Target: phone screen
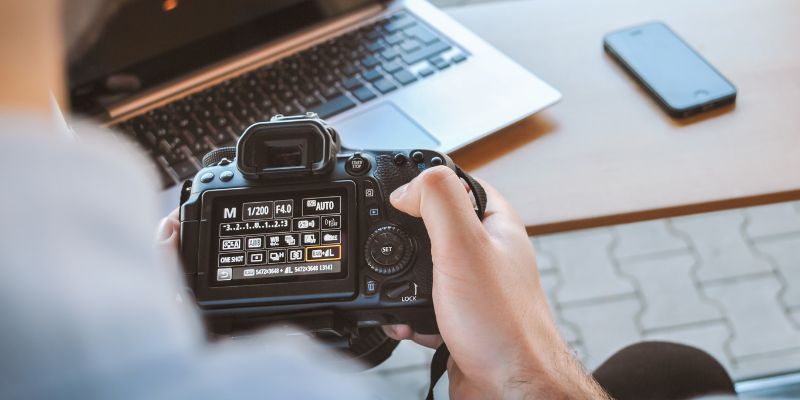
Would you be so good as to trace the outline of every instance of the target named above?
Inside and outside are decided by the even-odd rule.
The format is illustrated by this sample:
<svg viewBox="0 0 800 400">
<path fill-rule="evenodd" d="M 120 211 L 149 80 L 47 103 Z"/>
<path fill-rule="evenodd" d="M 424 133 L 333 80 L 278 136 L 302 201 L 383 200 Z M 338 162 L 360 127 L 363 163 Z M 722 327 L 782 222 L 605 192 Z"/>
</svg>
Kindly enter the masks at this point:
<svg viewBox="0 0 800 400">
<path fill-rule="evenodd" d="M 613 56 L 641 82 L 671 114 L 681 116 L 711 108 L 715 106 L 732 102 L 736 93 L 736 88 L 707 62 L 664 24 L 659 22 L 654 22 L 610 33 L 604 38 L 604 47 Z"/>
</svg>

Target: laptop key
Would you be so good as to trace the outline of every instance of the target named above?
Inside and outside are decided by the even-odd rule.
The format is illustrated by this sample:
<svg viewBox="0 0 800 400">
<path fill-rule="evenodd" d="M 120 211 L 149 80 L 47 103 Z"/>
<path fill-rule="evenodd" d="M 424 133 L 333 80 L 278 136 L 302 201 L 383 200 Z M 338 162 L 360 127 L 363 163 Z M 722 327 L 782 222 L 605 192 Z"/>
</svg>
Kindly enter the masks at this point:
<svg viewBox="0 0 800 400">
<path fill-rule="evenodd" d="M 403 85 L 407 85 L 417 80 L 417 78 L 411 73 L 407 70 L 404 69 L 392 75 L 395 79 L 396 80 Z"/>
<path fill-rule="evenodd" d="M 362 75 L 364 79 L 370 82 L 374 81 L 382 77 L 382 75 L 378 69 L 374 68 L 369 70 L 362 72 Z"/>
<path fill-rule="evenodd" d="M 323 104 L 313 108 L 310 110 L 318 114 L 322 118 L 327 118 L 334 115 L 338 114 L 351 108 L 355 107 L 356 103 L 344 95 L 341 95 Z"/>
<path fill-rule="evenodd" d="M 329 100 L 334 98 L 340 95 L 341 91 L 334 86 L 329 86 L 329 87 L 322 88 L 320 92 L 325 99 Z"/>
<path fill-rule="evenodd" d="M 352 92 L 355 97 L 360 101 L 363 103 L 375 98 L 377 96 L 372 91 L 365 87 L 360 87 Z"/>
<path fill-rule="evenodd" d="M 403 67 L 399 62 L 395 61 L 388 61 L 390 62 L 385 62 L 382 64 L 382 68 L 386 71 L 390 73 L 393 73 L 398 71 L 402 69 Z"/>
<path fill-rule="evenodd" d="M 166 188 L 171 186 L 176 183 L 175 179 L 172 176 L 159 162 L 156 162 L 157 165 L 156 168 L 163 187 Z"/>
<path fill-rule="evenodd" d="M 363 83 L 357 78 L 350 78 L 342 83 L 342 85 L 345 89 L 349 90 L 353 90 L 363 85 Z"/>
<path fill-rule="evenodd" d="M 380 60 L 373 56 L 364 57 L 361 61 L 364 66 L 368 68 L 372 68 L 380 64 Z"/>
<path fill-rule="evenodd" d="M 407 14 L 399 14 L 392 17 L 392 20 L 384 25 L 384 29 L 389 33 L 393 33 L 405 28 L 412 26 L 416 24 L 415 20 Z"/>
<path fill-rule="evenodd" d="M 396 49 L 391 48 L 387 48 L 389 49 L 386 49 L 380 53 L 381 57 L 387 60 L 391 60 L 399 56 L 399 54 Z"/>
<path fill-rule="evenodd" d="M 440 39 L 438 36 L 428 29 L 420 25 L 416 25 L 408 28 L 403 31 L 407 36 L 415 38 L 426 44 L 430 44 Z"/>
<path fill-rule="evenodd" d="M 382 50 L 385 48 L 385 44 L 382 41 L 378 40 L 373 42 L 366 45 L 366 49 L 369 51 L 374 53 Z"/>
<path fill-rule="evenodd" d="M 439 69 L 444 69 L 450 66 L 449 62 L 445 60 L 441 56 L 437 56 L 430 59 L 429 58 L 429 62 Z"/>
<path fill-rule="evenodd" d="M 439 54 L 451 48 L 449 44 L 438 40 L 430 45 L 409 53 L 401 55 L 401 59 L 407 64 L 412 65 L 422 60 L 430 58 Z"/>
<path fill-rule="evenodd" d="M 321 100 L 316 97 L 317 96 L 311 95 L 307 95 L 300 99 L 300 103 L 305 107 L 308 108 L 313 107 L 321 103 Z"/>
<path fill-rule="evenodd" d="M 351 76 L 357 73 L 358 71 L 353 65 L 349 64 L 347 64 L 342 67 L 340 71 L 343 75 L 347 76 Z"/>
<path fill-rule="evenodd" d="M 394 90 L 398 87 L 388 80 L 384 78 L 382 78 L 372 83 L 382 94 L 385 94 Z"/>
<path fill-rule="evenodd" d="M 198 172 L 198 168 L 195 165 L 191 160 L 185 160 L 171 166 L 173 169 L 180 179 L 180 180 L 184 180 L 192 177 Z"/>
<path fill-rule="evenodd" d="M 374 40 L 379 38 L 383 35 L 382 34 L 378 29 L 373 28 L 368 32 L 367 32 L 365 36 L 369 39 Z"/>
<path fill-rule="evenodd" d="M 463 54 L 458 54 L 454 56 L 453 56 L 450 61 L 453 63 L 460 63 L 466 60 L 468 58 Z"/>
<path fill-rule="evenodd" d="M 400 47 L 404 52 L 409 53 L 420 48 L 421 46 L 420 42 L 417 41 L 413 39 L 411 39 L 404 41 L 400 46 Z"/>
<path fill-rule="evenodd" d="M 423 77 L 427 77 L 435 73 L 434 69 L 433 69 L 429 67 L 426 67 L 418 71 L 421 76 Z"/>
<path fill-rule="evenodd" d="M 404 38 L 402 34 L 398 32 L 385 36 L 384 39 L 387 43 L 391 45 L 395 45 L 398 44 L 404 40 Z"/>
</svg>

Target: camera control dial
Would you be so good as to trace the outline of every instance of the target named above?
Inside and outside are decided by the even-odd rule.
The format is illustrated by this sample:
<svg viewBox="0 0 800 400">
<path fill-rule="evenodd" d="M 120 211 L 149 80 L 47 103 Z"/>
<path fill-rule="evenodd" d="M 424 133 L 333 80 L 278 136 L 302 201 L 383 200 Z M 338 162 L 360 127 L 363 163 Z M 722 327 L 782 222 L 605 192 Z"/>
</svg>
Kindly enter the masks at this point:
<svg viewBox="0 0 800 400">
<path fill-rule="evenodd" d="M 369 236 L 365 245 L 365 258 L 367 263 L 371 269 L 378 273 L 387 275 L 397 273 L 407 266 L 411 260 L 413 253 L 413 243 L 408 235 L 398 227 L 394 226 L 383 226 L 373 231 Z"/>
</svg>

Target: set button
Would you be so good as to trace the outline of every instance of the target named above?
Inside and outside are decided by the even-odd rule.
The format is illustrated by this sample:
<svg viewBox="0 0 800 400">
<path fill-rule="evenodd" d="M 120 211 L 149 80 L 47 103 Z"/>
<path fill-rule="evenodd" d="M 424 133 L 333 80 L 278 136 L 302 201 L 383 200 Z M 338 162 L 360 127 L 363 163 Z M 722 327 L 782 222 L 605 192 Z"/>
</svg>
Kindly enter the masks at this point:
<svg viewBox="0 0 800 400">
<path fill-rule="evenodd" d="M 394 226 L 385 226 L 375 230 L 368 238 L 365 247 L 365 256 L 367 264 L 375 271 L 382 274 L 393 274 L 398 272 L 407 266 L 412 257 L 413 251 L 413 243 L 406 233 L 399 228 Z"/>
</svg>

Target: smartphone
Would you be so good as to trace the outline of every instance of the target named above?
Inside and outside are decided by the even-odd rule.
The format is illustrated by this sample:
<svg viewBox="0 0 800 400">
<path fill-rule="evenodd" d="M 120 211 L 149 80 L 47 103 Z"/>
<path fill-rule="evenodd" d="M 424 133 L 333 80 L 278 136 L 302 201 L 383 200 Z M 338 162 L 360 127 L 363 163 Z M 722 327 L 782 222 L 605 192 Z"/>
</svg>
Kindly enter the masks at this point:
<svg viewBox="0 0 800 400">
<path fill-rule="evenodd" d="M 736 87 L 722 75 L 662 22 L 653 22 L 609 33 L 604 38 L 604 49 L 638 81 L 672 117 L 680 118 L 733 103 L 736 97 Z"/>
</svg>

